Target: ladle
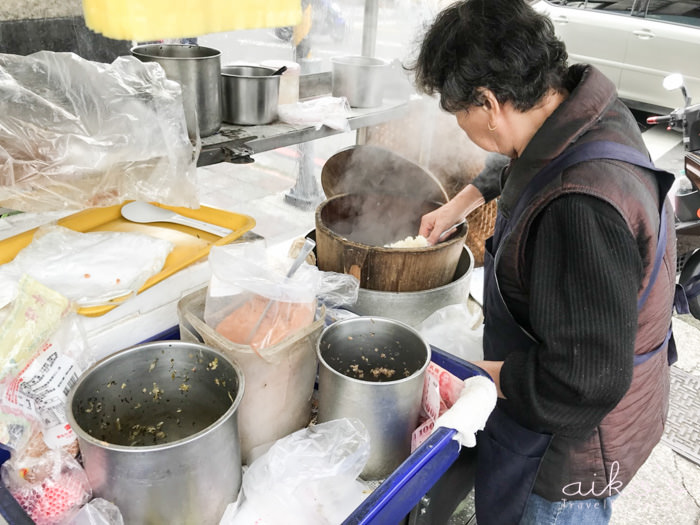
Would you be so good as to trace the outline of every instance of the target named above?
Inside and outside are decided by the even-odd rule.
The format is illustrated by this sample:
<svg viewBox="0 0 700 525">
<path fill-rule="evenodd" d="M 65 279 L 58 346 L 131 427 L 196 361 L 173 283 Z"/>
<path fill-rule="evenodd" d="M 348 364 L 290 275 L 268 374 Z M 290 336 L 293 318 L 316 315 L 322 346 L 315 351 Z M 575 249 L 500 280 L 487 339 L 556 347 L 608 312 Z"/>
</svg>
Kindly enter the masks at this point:
<svg viewBox="0 0 700 525">
<path fill-rule="evenodd" d="M 211 233 L 220 237 L 224 237 L 232 233 L 232 230 L 209 223 L 181 215 L 173 211 L 159 207 L 144 201 L 132 201 L 121 207 L 121 215 L 126 219 L 132 222 L 143 223 L 164 222 L 175 223 Z"/>
<path fill-rule="evenodd" d="M 280 75 L 282 74 L 287 70 L 287 66 L 284 66 L 284 65 L 270 75 L 272 76 Z"/>
</svg>

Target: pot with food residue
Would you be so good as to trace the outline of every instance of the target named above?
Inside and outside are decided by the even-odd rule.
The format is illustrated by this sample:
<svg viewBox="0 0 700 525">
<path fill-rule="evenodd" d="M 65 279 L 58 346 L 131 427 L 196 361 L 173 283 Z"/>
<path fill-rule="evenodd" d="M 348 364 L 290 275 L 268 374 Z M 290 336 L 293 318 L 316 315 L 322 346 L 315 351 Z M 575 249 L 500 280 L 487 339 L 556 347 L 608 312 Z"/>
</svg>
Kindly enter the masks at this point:
<svg viewBox="0 0 700 525">
<path fill-rule="evenodd" d="M 402 322 L 382 317 L 355 317 L 333 323 L 322 332 L 318 345 L 319 368 L 318 389 L 318 421 L 323 422 L 341 418 L 356 418 L 362 421 L 370 434 L 370 456 L 361 474 L 364 480 L 384 479 L 410 455 L 411 436 L 418 424 L 425 372 L 430 361 L 431 349 L 417 331 Z"/>
<path fill-rule="evenodd" d="M 127 523 L 179 524 L 190 523 L 219 523 L 227 505 L 235 500 L 241 483 L 241 464 L 237 422 L 237 410 L 244 391 L 244 379 L 240 368 L 218 351 L 204 345 L 179 341 L 161 341 L 142 344 L 110 355 L 89 368 L 72 388 L 67 401 L 68 420 L 78 436 L 83 463 L 95 496 L 115 502 Z"/>
</svg>

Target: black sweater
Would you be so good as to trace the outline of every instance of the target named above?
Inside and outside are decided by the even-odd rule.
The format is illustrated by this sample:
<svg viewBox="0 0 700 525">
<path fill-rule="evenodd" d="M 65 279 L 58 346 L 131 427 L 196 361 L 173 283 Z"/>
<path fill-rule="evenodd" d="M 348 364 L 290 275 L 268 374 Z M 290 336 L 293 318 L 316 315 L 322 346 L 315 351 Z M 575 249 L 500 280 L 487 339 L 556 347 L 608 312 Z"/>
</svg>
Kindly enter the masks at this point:
<svg viewBox="0 0 700 525">
<path fill-rule="evenodd" d="M 623 219 L 612 206 L 599 199 L 578 195 L 561 197 L 547 207 L 532 228 L 530 237 L 536 239 L 527 249 L 527 274 L 531 278 L 529 312 L 514 312 L 519 322 L 539 339 L 540 345 L 528 352 L 511 352 L 505 361 L 500 376 L 501 388 L 521 423 L 535 430 L 584 438 L 618 402 L 629 388 L 632 375 L 635 336 L 637 329 L 637 295 L 643 276 L 643 264 L 640 249 Z M 508 158 L 494 154 L 488 157 L 485 169 L 473 182 L 488 201 L 500 194 L 500 174 Z"/>
</svg>

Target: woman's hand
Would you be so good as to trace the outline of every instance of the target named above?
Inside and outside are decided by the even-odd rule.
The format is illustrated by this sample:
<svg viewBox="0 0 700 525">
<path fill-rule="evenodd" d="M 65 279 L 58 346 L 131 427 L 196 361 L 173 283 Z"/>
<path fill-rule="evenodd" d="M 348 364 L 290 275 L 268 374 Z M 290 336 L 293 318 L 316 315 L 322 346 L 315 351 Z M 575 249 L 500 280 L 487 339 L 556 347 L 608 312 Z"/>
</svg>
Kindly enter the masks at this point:
<svg viewBox="0 0 700 525">
<path fill-rule="evenodd" d="M 473 361 L 472 364 L 476 365 L 489 374 L 495 385 L 496 386 L 497 392 L 499 398 L 505 398 L 501 390 L 500 383 L 500 372 L 503 365 L 503 361 Z"/>
<path fill-rule="evenodd" d="M 419 234 L 425 237 L 430 245 L 436 244 L 444 231 L 448 230 L 480 205 L 484 203 L 484 199 L 479 190 L 474 186 L 470 184 L 461 191 L 452 199 L 441 207 L 426 214 L 422 217 Z"/>
</svg>

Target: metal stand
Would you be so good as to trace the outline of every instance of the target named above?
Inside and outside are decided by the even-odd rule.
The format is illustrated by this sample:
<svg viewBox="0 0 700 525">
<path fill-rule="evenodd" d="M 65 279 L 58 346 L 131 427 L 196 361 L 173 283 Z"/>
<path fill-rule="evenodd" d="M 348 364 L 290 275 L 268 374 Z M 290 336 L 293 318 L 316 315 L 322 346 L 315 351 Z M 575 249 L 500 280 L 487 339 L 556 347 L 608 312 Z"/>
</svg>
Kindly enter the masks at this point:
<svg viewBox="0 0 700 525">
<path fill-rule="evenodd" d="M 313 163 L 314 153 L 313 142 L 302 143 L 297 146 L 299 154 L 297 177 L 295 186 L 288 191 L 285 195 L 285 200 L 291 204 L 302 209 L 313 209 L 326 198 L 317 180 Z"/>
</svg>

